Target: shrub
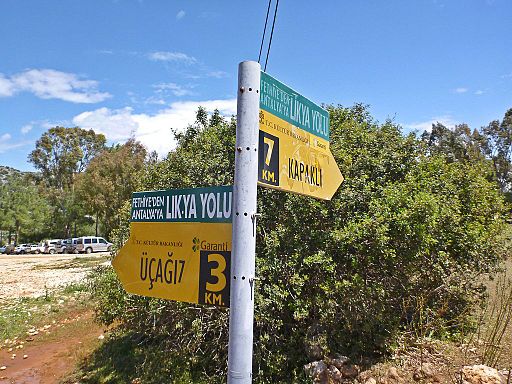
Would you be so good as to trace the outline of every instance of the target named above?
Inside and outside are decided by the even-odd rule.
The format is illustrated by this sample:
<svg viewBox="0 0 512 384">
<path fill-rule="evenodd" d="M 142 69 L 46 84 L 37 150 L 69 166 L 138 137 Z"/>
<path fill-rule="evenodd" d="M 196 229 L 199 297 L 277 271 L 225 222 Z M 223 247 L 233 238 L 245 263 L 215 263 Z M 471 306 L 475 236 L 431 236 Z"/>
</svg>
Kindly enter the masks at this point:
<svg viewBox="0 0 512 384">
<path fill-rule="evenodd" d="M 385 353 L 399 332 L 421 329 L 440 333 L 455 330 L 468 316 L 468 308 L 480 293 L 475 277 L 493 270 L 506 251 L 503 233 L 505 206 L 501 195 L 490 178 L 490 166 L 485 162 L 448 162 L 441 156 L 427 155 L 420 141 L 412 134 L 404 136 L 399 127 L 389 121 L 382 124 L 373 121 L 365 106 L 357 105 L 351 108 L 331 107 L 331 149 L 346 180 L 331 201 L 327 202 L 267 189 L 258 189 L 258 209 L 262 215 L 257 232 L 257 275 L 255 320 L 254 377 L 258 383 L 297 382 L 305 380 L 302 367 L 306 362 L 336 353 L 356 355 Z M 164 350 L 168 360 L 160 365 L 171 378 L 181 377 L 186 370 L 193 381 L 223 382 L 226 374 L 228 310 L 132 296 L 124 293 L 110 271 L 97 280 L 100 291 L 99 318 L 108 323 L 118 320 L 129 330 L 143 335 L 148 344 Z M 178 146 L 165 160 L 147 169 L 141 178 L 141 190 L 232 184 L 235 122 L 227 123 L 217 116 L 209 123 L 202 119 L 178 137 Z"/>
</svg>

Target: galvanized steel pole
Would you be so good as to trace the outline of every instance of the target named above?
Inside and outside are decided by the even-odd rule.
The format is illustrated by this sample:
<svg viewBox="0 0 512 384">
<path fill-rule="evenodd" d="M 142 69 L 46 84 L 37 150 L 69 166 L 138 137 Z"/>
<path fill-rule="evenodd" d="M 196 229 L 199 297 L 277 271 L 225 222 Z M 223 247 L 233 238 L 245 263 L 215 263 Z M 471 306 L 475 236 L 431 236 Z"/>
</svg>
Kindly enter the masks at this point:
<svg viewBox="0 0 512 384">
<path fill-rule="evenodd" d="M 233 201 L 233 225 L 231 271 L 230 306 L 228 360 L 228 384 L 249 384 L 252 380 L 253 326 L 254 314 L 254 293 L 257 202 L 258 154 L 259 118 L 260 76 L 260 64 L 252 61 L 246 61 L 239 64 L 238 76 L 237 115 L 234 188 Z"/>
</svg>

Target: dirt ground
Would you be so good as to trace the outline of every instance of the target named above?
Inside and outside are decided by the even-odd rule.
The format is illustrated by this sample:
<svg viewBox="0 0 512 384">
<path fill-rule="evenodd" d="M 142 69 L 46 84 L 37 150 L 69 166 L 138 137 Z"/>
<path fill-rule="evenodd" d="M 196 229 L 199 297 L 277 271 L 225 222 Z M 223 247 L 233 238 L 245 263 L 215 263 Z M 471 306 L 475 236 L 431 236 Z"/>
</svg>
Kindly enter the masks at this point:
<svg viewBox="0 0 512 384">
<path fill-rule="evenodd" d="M 80 360 L 101 343 L 104 331 L 101 326 L 93 321 L 93 312 L 86 306 L 77 305 L 70 311 L 62 311 L 62 315 L 57 315 L 54 320 L 47 319 L 38 329 L 12 340 L 0 340 L 0 384 L 51 384 L 58 383 L 73 371 Z M 94 266 L 107 263 L 107 253 L 87 255 L 0 255 L 0 304 L 7 305 L 19 298 L 28 297 L 33 298 L 55 293 L 72 283 L 80 283 Z M 75 305 L 74 296 L 69 305 Z"/>
<path fill-rule="evenodd" d="M 101 343 L 103 336 L 103 329 L 93 321 L 92 312 L 88 311 L 84 313 L 76 313 L 57 322 L 45 331 L 41 330 L 40 334 L 16 340 L 9 348 L 1 348 L 0 353 L 0 366 L 5 368 L 0 374 L 0 384 L 56 384 L 73 372 L 80 360 Z"/>
<path fill-rule="evenodd" d="M 17 298 L 22 297 L 37 297 L 42 296 L 49 292 L 53 291 L 59 287 L 63 287 L 71 283 L 75 283 L 80 282 L 95 263 L 93 262 L 95 258 L 99 261 L 105 257 L 108 253 L 97 253 L 89 255 L 61 254 L 57 255 L 0 255 L 0 300 Z"/>
</svg>

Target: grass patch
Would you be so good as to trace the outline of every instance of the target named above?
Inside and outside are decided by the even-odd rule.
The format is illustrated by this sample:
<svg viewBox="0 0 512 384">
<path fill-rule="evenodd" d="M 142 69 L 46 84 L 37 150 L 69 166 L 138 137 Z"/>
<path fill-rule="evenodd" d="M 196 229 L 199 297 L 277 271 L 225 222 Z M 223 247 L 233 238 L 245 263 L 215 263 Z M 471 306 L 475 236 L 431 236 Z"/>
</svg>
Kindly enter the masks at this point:
<svg viewBox="0 0 512 384">
<path fill-rule="evenodd" d="M 482 316 L 482 323 L 478 332 L 478 337 L 482 342 L 482 347 L 483 362 L 488 365 L 502 367 L 511 367 L 512 365 L 512 332 L 512 258 L 504 262 L 503 271 L 497 274 L 488 284 L 488 291 L 489 295 Z"/>
<path fill-rule="evenodd" d="M 63 260 L 52 263 L 41 264 L 32 268 L 35 270 L 43 270 L 47 269 L 54 270 L 64 269 L 83 268 L 93 268 L 109 260 L 109 256 L 101 256 L 97 257 L 93 256 L 89 256 L 85 257 L 76 257 L 72 259 L 68 260 Z"/>
<path fill-rule="evenodd" d="M 32 329 L 37 329 L 56 320 L 65 317 L 68 313 L 80 310 L 85 310 L 90 305 L 84 284 L 70 284 L 61 290 L 36 298 L 25 297 L 16 299 L 4 300 L 0 305 L 0 344 L 7 339 L 22 338 L 27 336 L 27 332 Z"/>
<path fill-rule="evenodd" d="M 119 384 L 134 383 L 157 384 L 165 383 L 182 384 L 206 384 L 207 382 L 192 378 L 188 372 L 187 367 L 181 362 L 171 362 L 161 343 L 155 340 L 151 341 L 144 335 L 124 331 L 117 329 L 92 353 L 85 358 L 73 375 L 65 379 L 61 384 L 72 384 L 78 382 L 82 384 Z"/>
<path fill-rule="evenodd" d="M 144 359 L 142 355 L 136 339 L 132 335 L 126 334 L 118 334 L 114 333 L 109 339 L 104 342 L 101 346 L 88 356 L 84 360 L 72 377 L 67 378 L 63 383 L 74 383 L 78 381 L 84 384 L 100 383 L 117 384 L 129 383 L 137 377 L 137 368 L 143 363 Z"/>
<path fill-rule="evenodd" d="M 88 291 L 89 287 L 88 284 L 84 283 L 71 283 L 67 285 L 62 289 L 62 294 L 66 295 L 89 292 Z"/>
</svg>

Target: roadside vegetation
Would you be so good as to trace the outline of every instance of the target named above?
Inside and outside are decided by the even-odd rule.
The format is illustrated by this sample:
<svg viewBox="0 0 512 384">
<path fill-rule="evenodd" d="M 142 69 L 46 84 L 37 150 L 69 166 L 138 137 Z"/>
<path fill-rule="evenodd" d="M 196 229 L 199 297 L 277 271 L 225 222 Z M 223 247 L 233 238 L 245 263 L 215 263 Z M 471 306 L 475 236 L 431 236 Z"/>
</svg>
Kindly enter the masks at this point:
<svg viewBox="0 0 512 384">
<path fill-rule="evenodd" d="M 512 259 L 508 259 L 503 266 L 503 270 L 497 273 L 491 280 L 487 282 L 487 289 L 486 296 L 481 306 L 480 316 L 477 328 L 469 339 L 469 346 L 474 339 L 476 345 L 480 342 L 480 346 L 483 362 L 490 366 L 495 366 L 508 367 L 512 370 L 512 263 Z"/>
<path fill-rule="evenodd" d="M 506 155 L 503 149 L 508 148 L 501 135 L 504 128 L 512 129 L 509 112 L 503 122 L 491 124 L 496 130 L 472 131 L 466 126 L 459 126 L 453 131 L 439 125 L 419 138 L 413 134 L 405 135 L 393 121 L 375 122 L 364 105 L 356 105 L 351 108 L 329 107 L 331 118 L 331 150 L 346 180 L 329 203 L 272 190 L 259 189 L 259 211 L 263 215 L 258 223 L 254 363 L 254 381 L 260 383 L 311 382 L 304 372 L 304 364 L 340 354 L 350 356 L 355 362 L 374 361 L 390 356 L 404 345 L 412 345 L 423 339 L 460 341 L 479 329 L 477 310 L 487 296 L 483 281 L 496 273 L 510 252 L 509 207 L 506 199 L 509 173 L 498 174 L 497 167 Z M 110 269 L 96 276 L 93 292 L 98 301 L 97 317 L 106 324 L 118 324 L 115 340 L 136 344 L 136 361 L 142 362 L 130 373 L 144 383 L 175 382 L 224 382 L 226 373 L 228 310 L 127 295 Z M 179 145 L 164 160 L 147 167 L 139 174 L 138 190 L 147 190 L 232 184 L 235 120 L 226 121 L 216 113 L 210 117 L 199 109 L 196 124 L 176 136 Z M 122 225 L 114 231 L 113 240 L 120 246 L 128 236 L 128 204 L 120 212 Z M 89 367 L 96 372 L 102 371 L 93 364 Z"/>
<path fill-rule="evenodd" d="M 330 148 L 346 180 L 330 202 L 262 188 L 258 190 L 257 270 L 253 370 L 255 383 L 311 383 L 304 369 L 305 364 L 344 355 L 364 368 L 383 361 L 420 361 L 433 355 L 436 348 L 451 350 L 455 362 L 476 361 L 504 368 L 510 363 L 512 282 L 503 271 L 511 252 L 512 108 L 503 117 L 478 130 L 463 124 L 451 129 L 435 123 L 430 132 L 405 134 L 394 121 L 376 122 L 366 106 L 358 104 L 352 107 L 328 106 L 331 121 Z M 209 115 L 200 107 L 195 123 L 176 135 L 177 147 L 160 161 L 133 140 L 124 145 L 106 149 L 102 138 L 86 133 L 92 144 L 69 162 L 65 181 L 54 181 L 60 172 L 42 153 L 52 145 L 38 147 L 31 157 L 44 176 L 30 184 L 48 204 L 46 214 L 55 219 L 46 233 L 98 225 L 119 249 L 129 236 L 130 194 L 134 191 L 225 185 L 233 184 L 235 132 L 235 119 L 227 120 L 217 112 Z M 85 383 L 222 383 L 226 378 L 229 310 L 136 296 L 125 293 L 111 267 L 97 267 L 87 288 L 93 300 L 97 320 L 113 330 L 103 345 L 84 360 L 73 379 Z M 63 140 L 69 136 L 67 129 L 54 129 L 45 140 Z M 19 236 L 30 236 L 26 226 L 9 224 Z"/>
</svg>

